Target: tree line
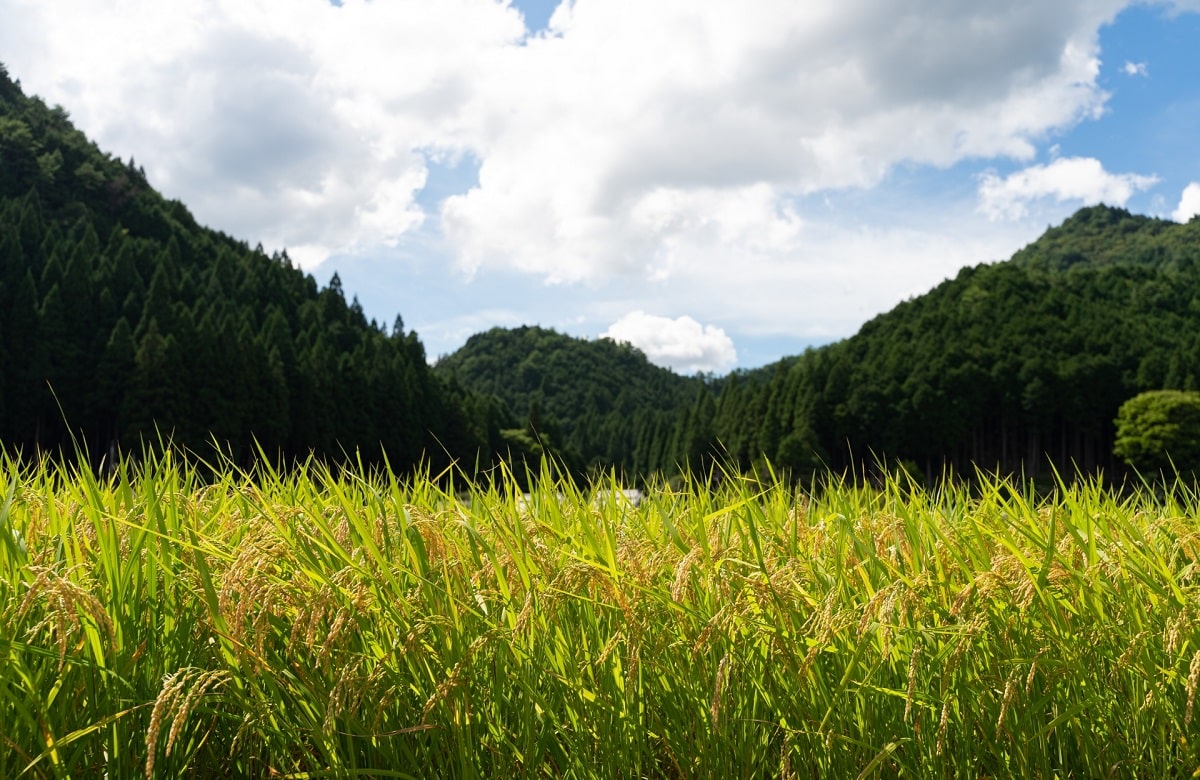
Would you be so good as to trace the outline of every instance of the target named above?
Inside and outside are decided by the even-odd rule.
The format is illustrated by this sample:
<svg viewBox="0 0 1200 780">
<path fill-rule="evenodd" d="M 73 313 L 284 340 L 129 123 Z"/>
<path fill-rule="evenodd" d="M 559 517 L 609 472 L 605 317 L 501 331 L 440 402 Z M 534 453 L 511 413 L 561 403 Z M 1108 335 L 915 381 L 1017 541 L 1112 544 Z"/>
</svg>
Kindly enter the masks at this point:
<svg viewBox="0 0 1200 780">
<path fill-rule="evenodd" d="M 957 276 L 869 321 L 853 337 L 767 366 L 722 377 L 682 377 L 652 365 L 632 346 L 578 339 L 537 327 L 483 332 L 431 369 L 418 336 L 398 317 L 389 326 L 370 320 L 335 275 L 324 288 L 287 258 L 198 225 L 184 205 L 156 194 L 137 165 L 103 153 L 72 125 L 65 111 L 29 96 L 0 68 L 0 444 L 26 452 L 67 452 L 82 444 L 93 457 L 167 439 L 199 452 L 215 444 L 237 459 L 357 458 L 403 470 L 423 461 L 438 469 L 453 461 L 473 473 L 508 459 L 517 470 L 550 457 L 579 477 L 614 468 L 635 480 L 690 471 L 778 469 L 803 479 L 828 469 L 844 471 L 897 463 L 930 479 L 980 468 L 1033 475 L 1123 469 L 1115 454 L 1114 421 L 1123 402 L 1148 390 L 1200 390 L 1200 220 L 1181 225 L 1102 206 L 1084 209 L 1006 261 L 963 269 Z"/>
</svg>

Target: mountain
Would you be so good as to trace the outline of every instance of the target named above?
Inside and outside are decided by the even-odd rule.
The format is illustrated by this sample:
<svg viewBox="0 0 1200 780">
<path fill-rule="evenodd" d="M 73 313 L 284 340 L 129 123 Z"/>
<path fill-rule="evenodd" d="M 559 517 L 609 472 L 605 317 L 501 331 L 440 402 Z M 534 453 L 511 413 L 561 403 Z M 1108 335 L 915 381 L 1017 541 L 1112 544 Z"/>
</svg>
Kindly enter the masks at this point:
<svg viewBox="0 0 1200 780">
<path fill-rule="evenodd" d="M 571 465 L 583 470 L 613 466 L 633 475 L 674 468 L 676 458 L 687 450 L 682 411 L 699 398 L 710 397 L 701 380 L 683 377 L 651 364 L 638 349 L 606 339 L 584 340 L 536 326 L 511 329 L 495 328 L 471 337 L 463 347 L 438 361 L 434 373 L 479 395 L 497 397 L 514 418 L 526 418 L 534 432 L 548 442 Z"/>
<path fill-rule="evenodd" d="M 868 322 L 854 336 L 785 365 L 758 372 L 757 388 L 729 409 L 756 405 L 767 412 L 758 425 L 762 450 L 784 464 L 802 451 L 770 449 L 789 434 L 811 442 L 823 461 L 840 468 L 855 466 L 877 454 L 901 460 L 932 477 L 947 469 L 970 473 L 973 465 L 1036 476 L 1052 467 L 1069 476 L 1076 469 L 1114 471 L 1121 467 L 1112 457 L 1113 421 L 1122 401 L 1151 388 L 1200 388 L 1200 220 L 1183 225 L 1099 206 L 1083 209 L 1005 262 L 964 269 L 954 278 Z"/>
<path fill-rule="evenodd" d="M 1100 206 L 1081 209 L 1059 226 L 1049 228 L 1038 240 L 1019 251 L 1012 257 L 1012 262 L 1025 268 L 1048 270 L 1066 270 L 1077 264 L 1093 267 L 1115 264 L 1136 264 L 1156 266 L 1177 266 L 1194 262 L 1198 251 L 1194 231 L 1183 229 L 1173 221 L 1132 214 L 1124 209 Z"/>
<path fill-rule="evenodd" d="M 803 476 L 824 468 L 859 470 L 876 460 L 899 461 L 931 478 L 947 470 L 969 474 L 973 466 L 1038 474 L 1118 469 L 1112 455 L 1114 417 L 1121 402 L 1144 390 L 1200 388 L 1200 220 L 1183 225 L 1101 206 L 1081 210 L 1006 261 L 974 267 L 873 319 L 849 339 L 754 370 L 706 379 L 681 377 L 650 364 L 637 349 L 605 340 L 581 340 L 539 328 L 487 331 L 430 369 L 418 334 L 368 321 L 356 300 L 347 301 L 336 275 L 324 289 L 288 259 L 199 225 L 184 205 L 156 194 L 140 167 L 105 154 L 73 127 L 66 112 L 29 96 L 0 68 L 0 445 L 24 451 L 70 451 L 79 441 L 96 457 L 115 447 L 130 451 L 163 435 L 196 451 L 216 443 L 242 462 L 253 459 L 256 446 L 287 459 L 357 457 L 403 470 L 421 461 L 480 465 L 555 454 L 577 474 L 615 467 L 635 478 L 687 468 L 703 472 L 716 462 L 738 471 L 773 466 Z"/>
<path fill-rule="evenodd" d="M 498 396 L 517 414 L 536 404 L 592 466 L 615 464 L 639 474 L 718 460 L 742 472 L 765 464 L 804 476 L 821 469 L 872 469 L 876 461 L 897 462 L 932 479 L 947 471 L 970 474 L 975 466 L 1036 475 L 1121 470 L 1112 454 L 1114 418 L 1121 403 L 1141 391 L 1164 388 L 1200 389 L 1200 219 L 1184 225 L 1099 206 L 1083 209 L 1004 262 L 965 268 L 953 279 L 870 320 L 851 338 L 762 368 L 708 381 L 688 380 L 649 366 L 636 350 L 602 341 L 587 342 L 536 329 L 494 330 L 480 336 L 437 366 L 470 389 Z"/>
<path fill-rule="evenodd" d="M 399 317 L 390 329 L 366 318 L 356 300 L 347 302 L 337 276 L 323 289 L 282 254 L 272 256 L 223 234 L 199 226 L 182 203 L 166 200 L 151 188 L 142 169 L 103 153 L 72 125 L 66 111 L 27 96 L 0 65 L 0 442 L 11 451 L 71 450 L 77 440 L 96 457 L 115 447 L 133 449 L 162 435 L 201 452 L 214 441 L 241 461 L 253 456 L 256 441 L 266 452 L 288 458 L 361 456 L 369 463 L 381 463 L 385 450 L 392 465 L 401 470 L 427 456 L 435 465 L 456 457 L 473 460 L 486 445 L 490 405 L 440 381 L 430 372 L 418 334 L 405 331 Z"/>
</svg>

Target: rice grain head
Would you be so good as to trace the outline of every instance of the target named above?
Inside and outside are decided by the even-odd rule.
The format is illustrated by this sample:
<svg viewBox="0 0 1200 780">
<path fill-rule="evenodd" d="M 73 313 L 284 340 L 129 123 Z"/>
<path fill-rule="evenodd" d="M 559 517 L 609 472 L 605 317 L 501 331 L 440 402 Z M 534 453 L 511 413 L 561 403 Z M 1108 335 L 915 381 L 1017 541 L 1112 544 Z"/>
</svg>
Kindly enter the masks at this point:
<svg viewBox="0 0 1200 780">
<path fill-rule="evenodd" d="M 213 670 L 199 673 L 192 681 L 191 686 L 183 693 L 182 700 L 173 717 L 165 751 L 165 756 L 170 756 L 177 739 L 182 732 L 188 716 L 194 708 L 195 704 L 217 685 L 227 680 L 230 676 L 228 670 Z"/>
<path fill-rule="evenodd" d="M 1045 651 L 1040 649 L 1030 664 L 1030 668 L 1026 677 L 1024 690 L 1026 696 L 1031 695 L 1033 684 L 1038 668 L 1039 661 Z"/>
<path fill-rule="evenodd" d="M 920 641 L 915 641 L 913 647 L 909 660 L 906 699 L 904 718 L 906 722 L 910 721 L 910 716 L 916 688 L 917 678 L 920 656 Z"/>
<path fill-rule="evenodd" d="M 171 721 L 164 755 L 169 756 L 185 724 L 188 715 L 194 707 L 196 702 L 212 688 L 230 677 L 229 672 L 225 670 L 206 671 L 193 667 L 184 667 L 164 677 L 163 684 L 155 701 L 145 739 L 146 754 L 145 777 L 149 780 L 153 780 L 158 743 L 165 724 Z"/>
<path fill-rule="evenodd" d="M 702 554 L 702 548 L 698 545 L 690 550 L 680 561 L 674 572 L 674 581 L 670 593 L 672 601 L 679 602 L 684 601 L 685 592 L 689 583 L 689 575 L 692 568 Z"/>
<path fill-rule="evenodd" d="M 946 737 L 948 732 L 948 724 L 952 700 L 948 696 L 942 705 L 939 722 L 936 745 L 936 755 L 941 756 L 944 750 Z"/>
<path fill-rule="evenodd" d="M 1003 724 L 1014 699 L 1018 688 L 1018 674 L 1014 671 L 1007 680 L 1002 699 L 1000 712 L 996 724 L 996 737 L 999 739 Z"/>
<path fill-rule="evenodd" d="M 723 694 L 728 681 L 730 670 L 730 656 L 727 652 L 720 661 L 714 685 L 714 691 L 710 707 L 710 711 L 712 728 L 715 732 L 718 727 Z"/>
<path fill-rule="evenodd" d="M 96 596 L 65 574 L 45 566 L 30 566 L 29 570 L 35 577 L 16 611 L 17 620 L 25 618 L 42 601 L 45 606 L 44 616 L 27 632 L 32 638 L 46 629 L 54 639 L 59 651 L 59 670 L 63 668 L 71 638 L 77 635 L 82 629 L 82 617 L 87 616 L 112 640 L 115 636 L 112 621 L 103 605 Z"/>
<path fill-rule="evenodd" d="M 1187 695 L 1187 700 L 1184 724 L 1189 725 L 1192 719 L 1196 695 L 1197 687 L 1200 683 L 1200 649 L 1193 656 L 1190 664 L 1186 687 Z"/>
</svg>

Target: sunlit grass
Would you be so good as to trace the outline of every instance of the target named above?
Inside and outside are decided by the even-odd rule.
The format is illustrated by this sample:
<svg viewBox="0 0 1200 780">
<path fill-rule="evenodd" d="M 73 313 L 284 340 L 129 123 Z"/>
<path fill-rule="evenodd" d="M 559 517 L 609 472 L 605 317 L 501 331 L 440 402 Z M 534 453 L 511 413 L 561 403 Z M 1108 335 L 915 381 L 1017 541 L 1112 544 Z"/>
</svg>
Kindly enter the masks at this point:
<svg viewBox="0 0 1200 780">
<path fill-rule="evenodd" d="M 549 478 L 526 500 L 507 480 L 485 489 L 427 479 L 331 472 L 316 466 L 291 474 L 221 470 L 213 479 L 168 456 L 101 480 L 83 472 L 2 462 L 0 489 L 0 777 L 273 776 L 340 777 L 524 777 L 1187 776 L 1200 767 L 1195 701 L 1200 674 L 1200 539 L 1195 498 L 1189 494 L 1115 496 L 1092 483 L 1060 488 L 1052 499 L 1036 500 L 998 479 L 973 489 L 918 490 L 898 479 L 876 488 L 838 484 L 813 494 L 741 479 L 653 491 L 639 508 Z"/>
</svg>

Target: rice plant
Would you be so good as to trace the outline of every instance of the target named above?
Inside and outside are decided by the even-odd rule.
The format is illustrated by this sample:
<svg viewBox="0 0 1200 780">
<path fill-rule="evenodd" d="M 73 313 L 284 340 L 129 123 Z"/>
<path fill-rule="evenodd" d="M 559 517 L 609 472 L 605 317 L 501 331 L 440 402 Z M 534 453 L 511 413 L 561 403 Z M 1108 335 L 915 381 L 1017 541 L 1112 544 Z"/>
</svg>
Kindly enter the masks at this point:
<svg viewBox="0 0 1200 780">
<path fill-rule="evenodd" d="M 338 472 L 313 464 L 292 473 L 198 470 L 170 454 L 138 466 L 125 462 L 104 480 L 79 469 L 0 462 L 0 777 L 864 777 L 1187 776 L 1200 768 L 1196 700 L 1200 674 L 1200 531 L 1195 494 L 1182 490 L 1119 496 L 1086 481 L 1040 499 L 999 478 L 974 488 L 916 489 L 900 477 L 875 487 L 835 483 L 811 492 L 739 477 L 653 490 L 639 507 L 615 498 L 616 479 L 584 491 L 546 472 L 528 498 L 503 476 L 484 488 L 429 474 L 403 479 L 389 473 Z"/>
</svg>

